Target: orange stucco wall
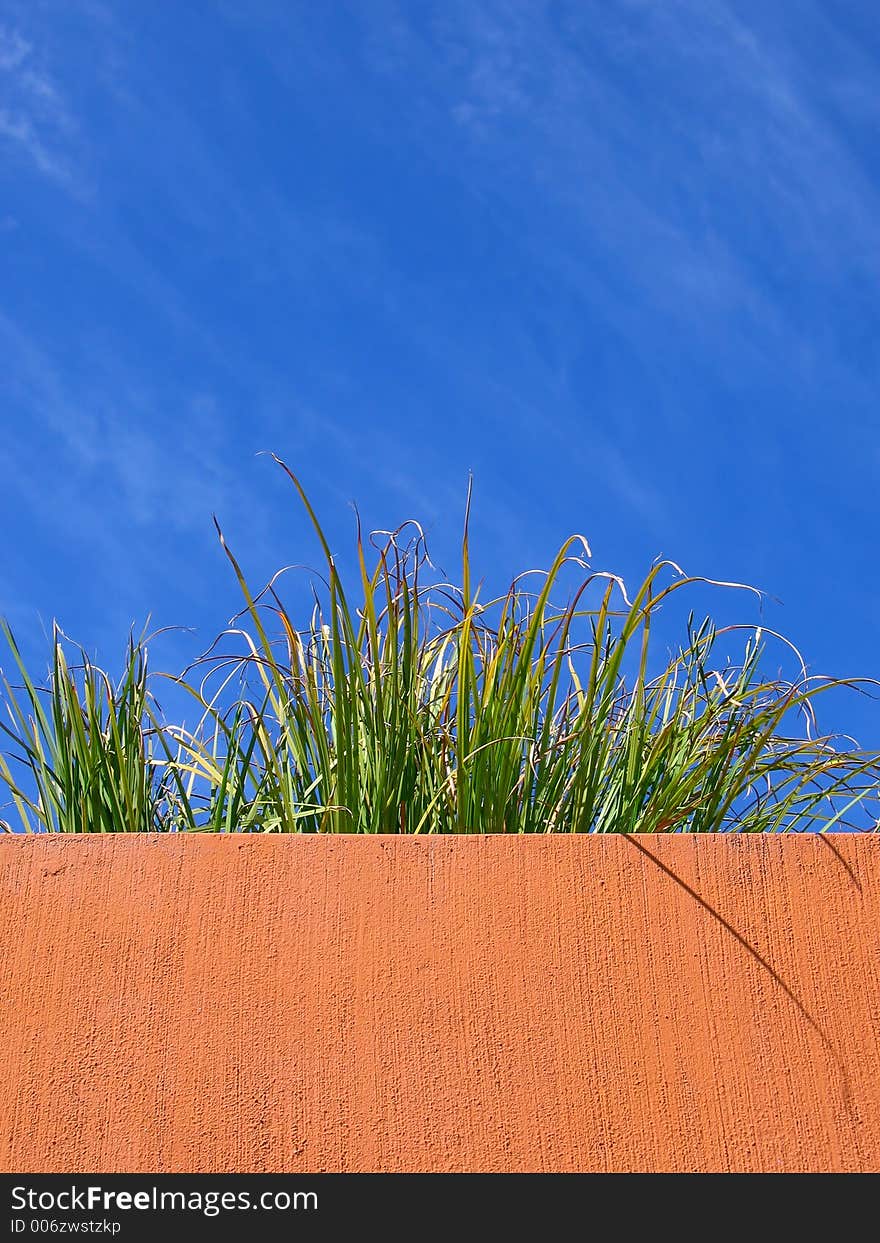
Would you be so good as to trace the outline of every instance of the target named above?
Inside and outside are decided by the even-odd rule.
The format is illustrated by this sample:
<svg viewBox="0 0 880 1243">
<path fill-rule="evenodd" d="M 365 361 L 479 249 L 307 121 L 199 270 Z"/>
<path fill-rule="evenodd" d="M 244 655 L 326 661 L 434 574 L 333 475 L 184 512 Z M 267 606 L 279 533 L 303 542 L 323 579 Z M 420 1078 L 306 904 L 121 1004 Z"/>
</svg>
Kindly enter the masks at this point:
<svg viewBox="0 0 880 1243">
<path fill-rule="evenodd" d="M 877 1170 L 880 1166 L 880 837 L 378 838 L 131 837 L 0 840 L 0 1168 L 6 1171 L 384 1171 Z"/>
</svg>

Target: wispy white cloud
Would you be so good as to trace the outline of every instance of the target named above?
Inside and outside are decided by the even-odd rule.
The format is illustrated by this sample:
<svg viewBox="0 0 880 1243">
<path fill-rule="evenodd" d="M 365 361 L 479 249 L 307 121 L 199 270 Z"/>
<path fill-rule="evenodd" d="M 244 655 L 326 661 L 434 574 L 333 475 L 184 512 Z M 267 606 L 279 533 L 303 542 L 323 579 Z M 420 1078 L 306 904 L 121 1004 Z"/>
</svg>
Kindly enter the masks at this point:
<svg viewBox="0 0 880 1243">
<path fill-rule="evenodd" d="M 578 272 L 577 247 L 554 257 L 554 239 L 582 237 L 606 250 L 618 283 L 625 272 L 629 287 L 673 319 L 708 330 L 733 313 L 746 315 L 778 351 L 796 327 L 780 318 L 779 306 L 766 289 L 766 262 L 780 279 L 838 282 L 858 273 L 880 274 L 880 195 L 816 87 L 816 70 L 781 31 L 769 32 L 724 0 L 636 0 L 604 5 L 538 4 L 522 0 L 484 0 L 479 4 L 446 4 L 421 25 L 407 5 L 393 2 L 372 9 L 370 41 L 376 72 L 413 74 L 419 81 L 418 103 L 432 93 L 435 105 L 455 121 L 469 146 L 461 174 L 499 195 L 505 178 L 515 191 L 541 195 L 547 230 L 524 241 L 590 295 L 595 289 L 613 315 L 615 294 L 596 272 Z M 821 43 L 834 44 L 839 65 L 853 67 L 854 77 L 834 79 L 851 110 L 880 97 L 880 72 L 819 10 L 808 4 Z"/>
<path fill-rule="evenodd" d="M 14 72 L 22 70 L 32 51 L 31 45 L 16 31 L 0 26 L 0 71 L 7 72 Z"/>
<path fill-rule="evenodd" d="M 0 391 L 5 409 L 3 506 L 6 519 L 42 549 L 39 565 L 26 575 L 30 593 L 21 595 L 22 569 L 18 570 L 18 591 L 0 591 L 0 614 L 21 618 L 31 615 L 42 590 L 52 609 L 59 608 L 58 593 L 45 587 L 56 575 L 80 583 L 76 608 L 67 598 L 66 617 L 82 608 L 96 619 L 92 637 L 102 642 L 153 615 L 153 624 L 171 624 L 198 619 L 212 628 L 222 625 L 236 596 L 217 544 L 210 517 L 215 511 L 249 551 L 270 543 L 269 509 L 253 480 L 253 470 L 229 447 L 228 414 L 212 394 L 175 391 L 172 386 L 138 382 L 130 369 L 96 356 L 85 370 L 89 379 L 79 382 L 40 344 L 0 315 L 0 357 L 4 362 Z M 212 605 L 218 582 L 224 587 L 224 606 Z M 164 598 L 160 584 L 174 583 L 171 599 Z"/>
<path fill-rule="evenodd" d="M 105 358 L 94 357 L 86 370 L 90 380 L 74 386 L 45 349 L 0 313 L 0 353 L 4 360 L 3 391 L 9 413 L 7 450 L 16 468 L 10 472 L 8 486 L 19 489 L 40 513 L 53 515 L 69 534 L 71 521 L 62 506 L 57 506 L 58 490 L 46 491 L 42 468 L 44 453 L 54 458 L 52 476 L 61 481 L 60 487 L 87 496 L 97 487 L 101 498 L 122 519 L 119 526 L 106 522 L 103 506 L 77 505 L 77 521 L 100 522 L 108 547 L 125 538 L 121 528 L 133 526 L 190 533 L 209 529 L 211 511 L 232 505 L 236 493 L 232 461 L 223 451 L 223 414 L 210 394 L 169 395 L 138 383 L 130 373 Z"/>
<path fill-rule="evenodd" d="M 74 157 L 77 126 L 64 94 L 35 48 L 17 29 L 0 24 L 0 141 L 23 158 L 40 173 L 71 190 L 80 189 Z"/>
</svg>

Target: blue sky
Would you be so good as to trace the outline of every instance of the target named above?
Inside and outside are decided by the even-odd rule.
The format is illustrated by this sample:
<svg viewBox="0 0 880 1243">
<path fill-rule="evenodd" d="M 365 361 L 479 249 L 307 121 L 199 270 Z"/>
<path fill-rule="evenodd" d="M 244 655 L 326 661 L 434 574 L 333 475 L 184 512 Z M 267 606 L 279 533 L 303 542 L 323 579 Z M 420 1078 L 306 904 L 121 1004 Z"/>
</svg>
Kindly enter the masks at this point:
<svg viewBox="0 0 880 1243">
<path fill-rule="evenodd" d="M 475 472 L 474 553 L 492 582 L 548 560 L 573 529 L 589 536 L 596 567 L 638 578 L 661 552 L 695 573 L 755 583 L 784 602 L 766 605 L 765 620 L 793 637 L 816 672 L 879 676 L 877 544 L 880 480 L 877 392 L 880 307 L 880 14 L 871 2 L 630 0 L 317 3 L 4 0 L 0 8 L 0 532 L 0 604 L 33 659 L 48 654 L 39 624 L 57 616 L 67 631 L 112 662 L 132 622 L 196 627 L 163 641 L 170 664 L 206 645 L 239 603 L 212 527 L 212 511 L 255 582 L 286 562 L 315 559 L 314 544 L 278 471 L 258 450 L 274 450 L 299 471 L 340 548 L 350 539 L 354 499 L 372 526 L 420 518 L 438 560 L 454 565 L 468 470 Z M 832 724 L 880 746 L 877 704 L 857 699 Z M 747 596 L 718 604 L 724 620 L 757 621 L 756 605 Z"/>
</svg>

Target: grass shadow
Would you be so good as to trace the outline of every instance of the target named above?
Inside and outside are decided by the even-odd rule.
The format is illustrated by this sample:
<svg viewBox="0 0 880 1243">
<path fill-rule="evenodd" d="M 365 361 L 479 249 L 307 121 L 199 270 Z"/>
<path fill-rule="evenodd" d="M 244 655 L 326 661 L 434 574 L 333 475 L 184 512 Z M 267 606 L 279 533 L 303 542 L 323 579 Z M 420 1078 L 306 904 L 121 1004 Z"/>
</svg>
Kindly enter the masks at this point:
<svg viewBox="0 0 880 1243">
<path fill-rule="evenodd" d="M 741 933 L 715 908 L 684 880 L 640 842 L 636 834 L 621 834 L 622 838 L 647 858 L 696 902 L 732 936 L 762 968 L 790 1001 L 822 1042 L 836 1068 L 840 1078 L 842 1100 L 848 1112 L 852 1114 L 852 1093 L 850 1080 L 844 1064 L 834 1044 L 819 1022 L 772 965 L 748 939 Z"/>
<path fill-rule="evenodd" d="M 820 833 L 816 835 L 832 853 L 848 875 L 860 895 L 863 894 L 863 890 L 862 885 L 857 876 L 846 860 L 843 854 L 832 842 L 828 835 Z"/>
</svg>

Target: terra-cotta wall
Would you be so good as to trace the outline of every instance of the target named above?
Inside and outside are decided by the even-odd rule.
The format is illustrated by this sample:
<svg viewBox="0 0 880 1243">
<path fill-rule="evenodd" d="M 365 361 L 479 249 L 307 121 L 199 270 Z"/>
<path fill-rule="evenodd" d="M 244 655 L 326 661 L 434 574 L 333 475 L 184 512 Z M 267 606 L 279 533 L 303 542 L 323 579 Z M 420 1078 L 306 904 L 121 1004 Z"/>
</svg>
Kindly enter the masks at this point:
<svg viewBox="0 0 880 1243">
<path fill-rule="evenodd" d="M 14 838 L 0 840 L 0 1169 L 7 1171 L 396 1171 L 875 1170 L 880 1168 L 880 838 L 874 837 L 276 837 Z"/>
</svg>

